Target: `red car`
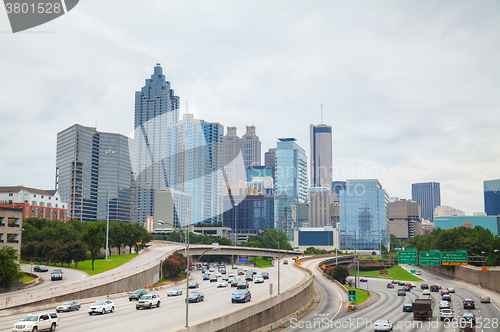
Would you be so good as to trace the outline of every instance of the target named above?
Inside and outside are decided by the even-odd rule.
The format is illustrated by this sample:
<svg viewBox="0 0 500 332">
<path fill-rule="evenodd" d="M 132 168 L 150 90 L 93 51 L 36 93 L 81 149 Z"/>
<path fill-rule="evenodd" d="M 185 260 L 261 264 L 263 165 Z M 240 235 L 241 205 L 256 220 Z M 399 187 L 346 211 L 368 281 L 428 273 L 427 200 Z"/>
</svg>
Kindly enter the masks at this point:
<svg viewBox="0 0 500 332">
<path fill-rule="evenodd" d="M 394 284 L 390 283 L 388 285 L 387 283 L 387 288 L 394 288 Z"/>
<path fill-rule="evenodd" d="M 449 291 L 447 290 L 442 290 L 441 293 L 441 295 L 449 295 Z"/>
</svg>

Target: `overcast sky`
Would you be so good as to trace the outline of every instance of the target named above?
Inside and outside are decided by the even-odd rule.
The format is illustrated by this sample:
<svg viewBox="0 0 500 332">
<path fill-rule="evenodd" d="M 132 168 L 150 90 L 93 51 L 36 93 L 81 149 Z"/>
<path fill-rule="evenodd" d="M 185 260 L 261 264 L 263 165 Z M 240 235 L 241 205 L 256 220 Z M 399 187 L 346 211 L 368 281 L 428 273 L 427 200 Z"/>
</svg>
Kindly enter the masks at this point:
<svg viewBox="0 0 500 332">
<path fill-rule="evenodd" d="M 276 145 L 277 137 L 295 137 L 299 145 L 309 152 L 309 124 L 320 124 L 320 104 L 324 103 L 324 123 L 333 126 L 333 146 L 334 180 L 361 178 L 378 178 L 391 197 L 411 198 L 411 183 L 435 181 L 441 183 L 441 202 L 469 213 L 484 211 L 483 180 L 500 178 L 500 1 L 244 1 L 84 0 L 64 16 L 28 31 L 12 34 L 5 9 L 0 7 L 0 185 L 22 185 L 43 189 L 54 189 L 56 134 L 75 123 L 96 127 L 100 131 L 131 135 L 133 130 L 134 96 L 159 62 L 183 105 L 188 102 L 204 120 L 238 127 L 239 136 L 244 134 L 246 125 L 254 125 L 261 140 L 263 153 Z"/>
</svg>

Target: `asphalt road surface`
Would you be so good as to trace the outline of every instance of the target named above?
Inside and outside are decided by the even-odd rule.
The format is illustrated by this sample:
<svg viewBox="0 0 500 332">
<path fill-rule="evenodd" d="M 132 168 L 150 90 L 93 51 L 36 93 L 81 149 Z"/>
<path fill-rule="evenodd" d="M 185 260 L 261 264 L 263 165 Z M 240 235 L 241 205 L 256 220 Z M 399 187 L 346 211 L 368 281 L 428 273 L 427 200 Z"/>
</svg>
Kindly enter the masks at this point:
<svg viewBox="0 0 500 332">
<path fill-rule="evenodd" d="M 158 291 L 162 300 L 159 308 L 136 310 L 134 301 L 130 302 L 127 297 L 118 298 L 113 300 L 116 308 L 115 312 L 102 315 L 88 315 L 87 310 L 90 305 L 84 305 L 80 310 L 66 313 L 60 313 L 60 325 L 56 330 L 61 331 L 95 331 L 172 331 L 185 326 L 185 285 L 182 285 L 183 296 L 167 297 L 168 288 Z M 265 271 L 270 272 L 270 278 L 262 284 L 249 283 L 252 299 L 250 303 L 231 303 L 231 294 L 237 289 L 232 287 L 222 288 L 217 288 L 217 283 L 202 280 L 201 271 L 194 271 L 193 280 L 199 282 L 200 288 L 195 291 L 201 291 L 206 298 L 202 303 L 189 303 L 189 325 L 193 324 L 220 316 L 269 297 L 269 284 L 273 282 L 273 293 L 277 293 L 277 269 L 273 268 L 257 269 L 258 273 Z M 282 265 L 280 269 L 281 279 L 281 289 L 283 290 L 291 287 L 307 277 L 306 273 L 289 265 Z M 12 325 L 26 315 L 15 315 L 13 316 L 0 318 L 0 331 L 11 331 Z M 228 272 L 237 271 L 229 269 Z"/>
</svg>

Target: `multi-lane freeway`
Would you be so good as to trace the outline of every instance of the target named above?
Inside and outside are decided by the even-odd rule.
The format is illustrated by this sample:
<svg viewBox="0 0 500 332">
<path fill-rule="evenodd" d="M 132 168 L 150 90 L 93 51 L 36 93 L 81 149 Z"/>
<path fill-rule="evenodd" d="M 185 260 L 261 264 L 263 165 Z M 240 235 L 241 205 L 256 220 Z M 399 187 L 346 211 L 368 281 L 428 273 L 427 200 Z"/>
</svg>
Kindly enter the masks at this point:
<svg viewBox="0 0 500 332">
<path fill-rule="evenodd" d="M 341 332 L 362 331 L 373 331 L 373 323 L 378 319 L 386 319 L 392 322 L 394 331 L 448 331 L 458 332 L 458 324 L 454 322 L 439 321 L 439 303 L 441 299 L 440 293 L 431 292 L 431 297 L 433 301 L 433 316 L 431 321 L 414 321 L 412 312 L 403 312 L 403 304 L 410 303 L 417 298 L 425 298 L 419 285 L 426 283 L 430 285 L 435 283 L 440 284 L 443 288 L 454 287 L 457 293 L 451 293 L 451 308 L 454 312 L 455 317 L 460 317 L 467 312 L 475 314 L 477 322 L 476 331 L 485 332 L 490 332 L 500 331 L 500 310 L 495 303 L 480 303 L 481 296 L 488 295 L 488 291 L 478 291 L 457 282 L 422 271 L 421 278 L 426 281 L 416 283 L 417 287 L 408 292 L 406 296 L 397 296 L 398 287 L 387 289 L 388 281 L 374 278 L 367 278 L 368 282 L 360 283 L 362 290 L 367 288 L 371 292 L 378 292 L 381 296 L 379 301 L 361 310 L 356 310 L 350 313 L 338 309 L 343 300 L 345 306 L 347 300 L 344 295 L 340 294 L 330 281 L 324 279 L 315 268 L 319 261 L 313 260 L 303 264 L 311 269 L 316 276 L 314 281 L 321 293 L 321 300 L 319 304 L 315 304 L 316 308 L 303 319 L 295 319 L 284 328 L 278 330 L 283 331 L 337 331 Z M 463 309 L 462 301 L 467 298 L 472 298 L 476 303 L 476 309 Z"/>
<path fill-rule="evenodd" d="M 180 288 L 184 291 L 183 296 L 167 297 L 168 288 L 157 291 L 161 297 L 161 307 L 143 310 L 136 310 L 134 301 L 130 302 L 127 297 L 113 299 L 116 309 L 114 313 L 90 316 L 87 312 L 89 305 L 83 305 L 81 310 L 65 313 L 60 313 L 60 325 L 56 330 L 61 331 L 111 331 L 115 332 L 124 331 L 171 331 L 185 327 L 185 285 Z M 258 273 L 268 271 L 271 277 L 262 284 L 249 283 L 252 299 L 249 303 L 231 303 L 231 295 L 237 288 L 217 288 L 216 282 L 202 281 L 201 271 L 194 271 L 193 280 L 199 282 L 200 286 L 196 291 L 201 291 L 206 299 L 202 302 L 189 304 L 189 321 L 190 325 L 227 314 L 244 306 L 248 306 L 255 302 L 269 297 L 269 284 L 273 282 L 273 294 L 277 293 L 277 273 L 276 268 L 268 268 L 264 269 L 257 269 Z M 290 288 L 308 276 L 305 272 L 297 269 L 290 265 L 282 265 L 280 273 L 281 277 L 281 291 Z M 0 331 L 11 331 L 12 325 L 26 315 L 16 315 L 0 318 Z"/>
</svg>

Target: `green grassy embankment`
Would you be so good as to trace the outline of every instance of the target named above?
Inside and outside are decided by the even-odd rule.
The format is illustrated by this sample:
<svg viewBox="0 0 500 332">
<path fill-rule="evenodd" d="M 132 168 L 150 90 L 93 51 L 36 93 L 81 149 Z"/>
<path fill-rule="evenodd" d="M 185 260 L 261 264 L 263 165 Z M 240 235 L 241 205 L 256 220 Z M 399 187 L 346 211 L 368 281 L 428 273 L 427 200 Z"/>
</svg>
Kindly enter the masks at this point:
<svg viewBox="0 0 500 332">
<path fill-rule="evenodd" d="M 387 269 L 388 273 L 387 277 L 386 275 L 380 277 L 387 278 L 394 278 L 395 280 L 408 281 L 413 281 L 415 282 L 424 281 L 409 272 L 398 265 L 395 266 Z M 360 276 L 361 275 L 368 276 L 372 276 L 376 277 L 380 276 L 378 270 L 374 271 L 359 271 Z M 353 275 L 353 269 L 350 274 Z"/>
<path fill-rule="evenodd" d="M 345 286 L 347 290 L 355 290 L 356 292 L 356 300 L 353 304 L 358 305 L 364 302 L 369 299 L 371 295 L 366 291 L 364 290 L 353 288 L 354 287 Z"/>
<path fill-rule="evenodd" d="M 116 255 L 108 256 L 108 260 L 100 259 L 94 261 L 94 271 L 92 271 L 92 261 L 88 260 L 82 261 L 78 263 L 78 268 L 75 269 L 88 273 L 90 275 L 94 275 L 110 270 L 119 266 L 129 261 L 138 255 L 137 253 L 128 254 Z M 60 262 L 59 264 L 53 263 L 47 264 L 44 262 L 33 262 L 33 265 L 44 265 L 48 266 L 61 267 Z M 21 260 L 21 263 L 26 264 L 31 264 L 27 261 Z M 69 268 L 75 268 L 75 264 L 70 264 Z M 68 268 L 68 264 L 64 264 L 63 268 Z"/>
</svg>

